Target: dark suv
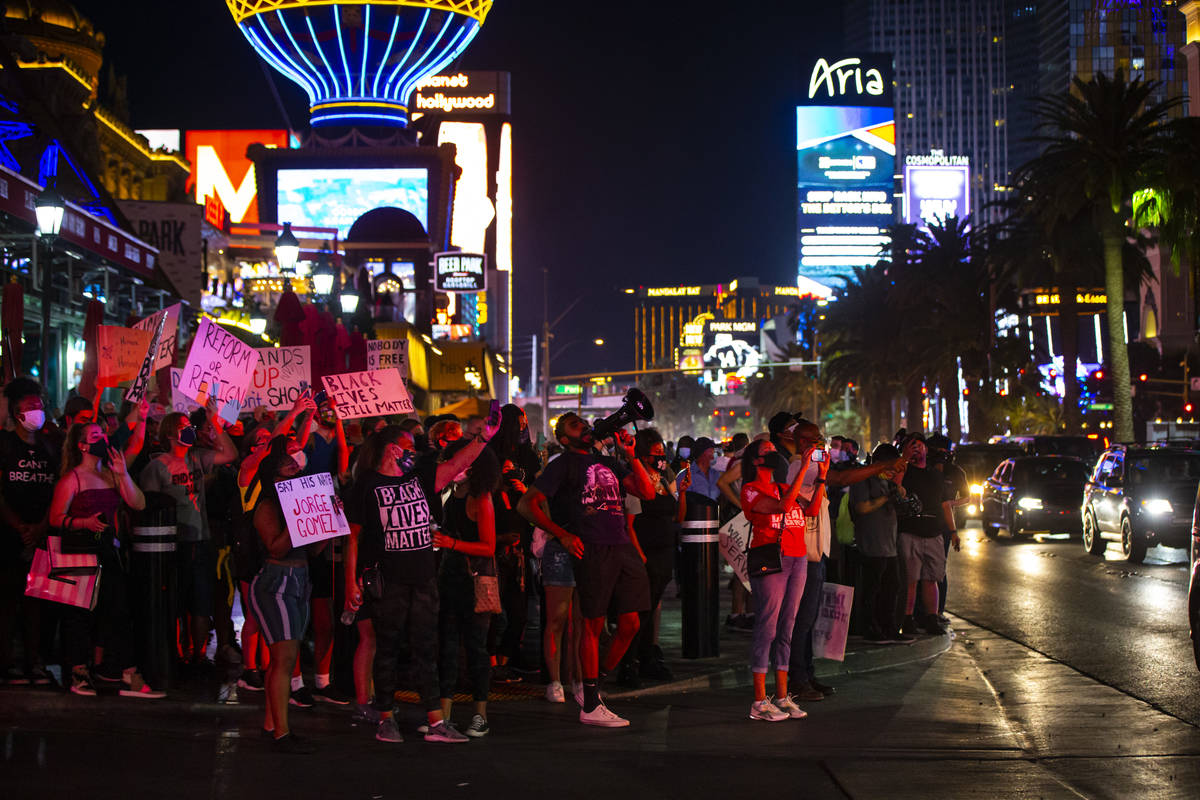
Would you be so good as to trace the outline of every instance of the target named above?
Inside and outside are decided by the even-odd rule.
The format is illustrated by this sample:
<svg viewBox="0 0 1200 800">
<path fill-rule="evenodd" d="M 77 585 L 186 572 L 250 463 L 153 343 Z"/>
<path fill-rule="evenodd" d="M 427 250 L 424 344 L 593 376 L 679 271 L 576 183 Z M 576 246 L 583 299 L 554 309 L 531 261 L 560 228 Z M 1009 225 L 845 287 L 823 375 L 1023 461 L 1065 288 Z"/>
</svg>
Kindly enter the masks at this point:
<svg viewBox="0 0 1200 800">
<path fill-rule="evenodd" d="M 1098 461 L 1084 490 L 1083 511 L 1083 545 L 1089 553 L 1097 555 L 1104 553 L 1107 538 L 1120 542 L 1122 554 L 1130 562 L 1141 563 L 1148 547 L 1155 545 L 1182 548 L 1190 545 L 1193 509 L 1200 477 L 1200 451 L 1116 445 L 1106 450 Z"/>
</svg>

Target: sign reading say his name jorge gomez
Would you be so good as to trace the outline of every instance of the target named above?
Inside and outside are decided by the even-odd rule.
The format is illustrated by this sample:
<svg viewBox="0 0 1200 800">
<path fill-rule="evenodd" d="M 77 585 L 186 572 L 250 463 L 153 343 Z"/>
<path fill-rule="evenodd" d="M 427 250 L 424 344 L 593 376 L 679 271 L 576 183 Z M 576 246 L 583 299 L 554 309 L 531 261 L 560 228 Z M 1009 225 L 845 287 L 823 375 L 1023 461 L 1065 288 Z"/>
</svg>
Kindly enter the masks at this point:
<svg viewBox="0 0 1200 800">
<path fill-rule="evenodd" d="M 296 547 L 336 537 L 349 535 L 350 530 L 341 500 L 336 495 L 332 477 L 327 471 L 275 483 L 292 544 Z"/>
</svg>

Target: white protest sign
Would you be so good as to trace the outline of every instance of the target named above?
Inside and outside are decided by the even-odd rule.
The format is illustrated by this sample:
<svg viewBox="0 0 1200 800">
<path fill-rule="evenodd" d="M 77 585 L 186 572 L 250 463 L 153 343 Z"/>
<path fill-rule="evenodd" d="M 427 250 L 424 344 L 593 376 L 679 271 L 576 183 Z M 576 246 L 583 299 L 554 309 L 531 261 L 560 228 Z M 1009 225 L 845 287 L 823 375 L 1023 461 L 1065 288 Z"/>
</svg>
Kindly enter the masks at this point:
<svg viewBox="0 0 1200 800">
<path fill-rule="evenodd" d="M 293 546 L 297 547 L 341 536 L 348 536 L 350 531 L 342 502 L 336 495 L 332 476 L 326 472 L 314 474 L 275 483 L 279 498 Z"/>
<path fill-rule="evenodd" d="M 747 549 L 751 534 L 752 525 L 742 512 L 719 528 L 719 549 L 722 555 L 746 589 L 750 589 L 747 564 Z"/>
<path fill-rule="evenodd" d="M 179 388 L 182 377 L 182 369 L 172 367 L 170 371 L 172 386 L 170 412 L 178 412 L 189 414 L 193 411 L 202 407 L 193 400 L 185 395 Z"/>
<path fill-rule="evenodd" d="M 337 416 L 344 420 L 374 416 L 413 413 L 414 407 L 411 398 L 398 369 L 389 369 L 324 376 L 322 380 L 330 398 L 336 405 Z"/>
<path fill-rule="evenodd" d="M 157 327 L 153 331 L 153 335 L 138 374 L 130 388 L 126 393 L 125 400 L 132 403 L 139 403 L 145 399 L 149 381 L 156 361 L 159 344 L 167 323 L 167 318 L 164 314 L 159 319 Z"/>
<path fill-rule="evenodd" d="M 177 352 L 178 330 L 181 307 L 179 302 L 167 308 L 159 311 L 137 322 L 133 327 L 140 330 L 147 330 L 153 332 L 158 329 L 161 322 L 165 319 L 165 325 L 159 339 L 156 357 L 152 370 L 156 371 L 167 366 L 174 366 Z"/>
<path fill-rule="evenodd" d="M 408 341 L 406 337 L 397 339 L 367 340 L 367 360 L 368 370 L 378 370 L 394 367 L 400 370 L 401 376 L 405 379 L 409 378 L 408 351 Z"/>
<path fill-rule="evenodd" d="M 311 358 L 309 345 L 257 349 L 259 360 L 242 411 L 251 411 L 261 405 L 273 410 L 290 409 L 303 390 L 311 387 Z"/>
<path fill-rule="evenodd" d="M 259 352 L 205 317 L 201 321 L 183 369 L 178 390 L 191 399 L 202 405 L 211 397 L 216 400 L 218 414 L 230 424 L 234 423 L 243 407 L 259 360 Z"/>
<path fill-rule="evenodd" d="M 822 585 L 822 595 L 818 615 L 812 630 L 813 657 L 843 661 L 848 634 L 854 591 L 853 587 L 827 582 Z"/>
</svg>

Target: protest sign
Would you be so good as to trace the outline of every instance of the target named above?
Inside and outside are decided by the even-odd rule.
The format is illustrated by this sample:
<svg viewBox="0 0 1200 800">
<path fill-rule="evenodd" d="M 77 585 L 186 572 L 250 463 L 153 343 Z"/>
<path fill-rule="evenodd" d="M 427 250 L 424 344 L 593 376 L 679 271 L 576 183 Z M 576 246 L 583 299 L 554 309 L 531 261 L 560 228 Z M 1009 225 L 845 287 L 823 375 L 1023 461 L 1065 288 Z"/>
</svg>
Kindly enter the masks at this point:
<svg viewBox="0 0 1200 800">
<path fill-rule="evenodd" d="M 322 380 L 330 398 L 335 403 L 338 416 L 344 420 L 374 416 L 413 413 L 414 409 L 411 398 L 398 369 L 389 369 L 324 376 Z"/>
<path fill-rule="evenodd" d="M 181 304 L 177 303 L 167 308 L 159 311 L 139 321 L 133 326 L 135 329 L 153 332 L 158 329 L 160 322 L 165 319 L 165 326 L 159 340 L 156 357 L 151 371 L 156 371 L 167 366 L 174 366 L 176 360 L 178 336 L 178 327 L 180 316 Z"/>
<path fill-rule="evenodd" d="M 206 317 L 202 319 L 191 346 L 178 389 L 187 397 L 202 405 L 211 397 L 215 399 L 219 416 L 231 424 L 235 422 L 246 401 L 249 389 L 259 358 L 259 352 L 223 329 Z"/>
<path fill-rule="evenodd" d="M 746 589 L 750 589 L 747 564 L 747 551 L 752 525 L 742 512 L 719 528 L 719 549 L 722 555 Z"/>
<path fill-rule="evenodd" d="M 97 330 L 98 371 L 96 381 L 98 387 L 113 387 L 124 381 L 133 380 L 138 374 L 146 355 L 153 336 L 152 332 L 116 326 L 99 325 Z"/>
<path fill-rule="evenodd" d="M 349 534 L 349 525 L 344 512 L 342 501 L 336 495 L 332 476 L 326 472 L 277 482 L 276 488 L 293 546 L 297 547 Z"/>
<path fill-rule="evenodd" d="M 153 332 L 152 338 L 144 357 L 142 365 L 133 383 L 124 398 L 131 403 L 140 403 L 146 396 L 149 381 L 157 356 L 158 346 L 168 320 L 165 315 L 160 317 L 158 326 Z"/>
<path fill-rule="evenodd" d="M 257 349 L 259 359 L 242 411 L 247 412 L 261 405 L 273 410 L 290 409 L 303 390 L 311 387 L 311 358 L 309 345 Z"/>
<path fill-rule="evenodd" d="M 812 630 L 813 657 L 843 661 L 846 647 L 854 591 L 854 587 L 827 582 L 823 584 L 818 615 Z"/>
<path fill-rule="evenodd" d="M 409 379 L 408 350 L 408 338 L 395 339 L 367 340 L 367 360 L 368 370 L 378 370 L 394 367 L 400 370 L 401 375 L 404 379 Z"/>
</svg>

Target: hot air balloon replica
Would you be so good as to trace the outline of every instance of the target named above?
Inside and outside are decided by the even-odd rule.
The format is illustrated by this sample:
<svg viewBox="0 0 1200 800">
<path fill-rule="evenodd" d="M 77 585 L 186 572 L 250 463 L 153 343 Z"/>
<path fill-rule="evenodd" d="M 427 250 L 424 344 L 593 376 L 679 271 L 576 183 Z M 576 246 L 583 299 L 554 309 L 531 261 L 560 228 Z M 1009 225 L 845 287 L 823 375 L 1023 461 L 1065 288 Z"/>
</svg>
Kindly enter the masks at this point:
<svg viewBox="0 0 1200 800">
<path fill-rule="evenodd" d="M 311 124 L 314 128 L 360 126 L 407 127 L 408 101 L 418 81 L 445 68 L 469 45 L 486 19 L 494 0 L 229 0 L 225 0 L 233 18 L 252 46 L 273 68 L 300 86 L 310 99 Z"/>
</svg>

